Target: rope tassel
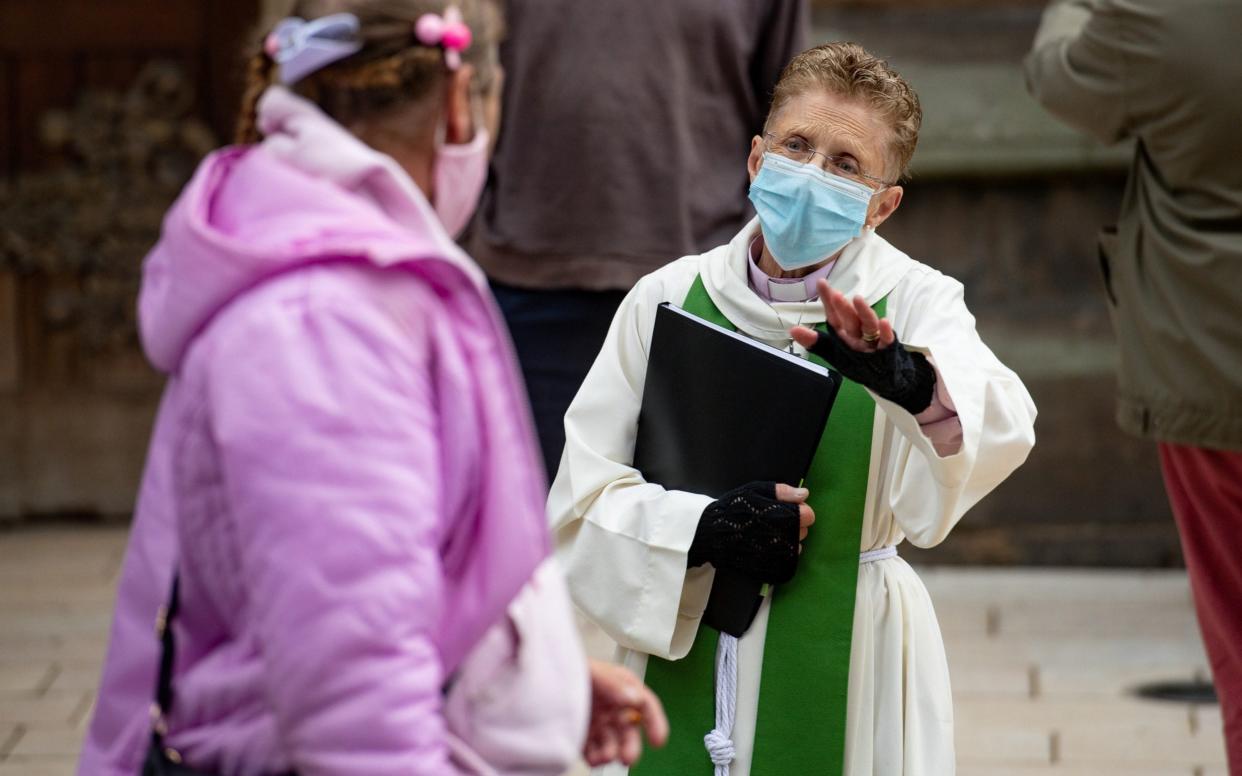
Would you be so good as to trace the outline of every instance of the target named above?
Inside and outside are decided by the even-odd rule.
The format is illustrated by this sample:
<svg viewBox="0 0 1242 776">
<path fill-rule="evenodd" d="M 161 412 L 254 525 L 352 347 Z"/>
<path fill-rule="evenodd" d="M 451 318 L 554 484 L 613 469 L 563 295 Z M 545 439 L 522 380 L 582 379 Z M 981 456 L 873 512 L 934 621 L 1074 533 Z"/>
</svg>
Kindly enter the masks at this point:
<svg viewBox="0 0 1242 776">
<path fill-rule="evenodd" d="M 722 632 L 719 637 L 716 659 L 715 703 L 716 707 L 715 727 L 704 738 L 705 746 L 715 767 L 715 776 L 729 776 L 731 763 L 735 757 L 735 748 L 731 737 L 735 721 L 737 686 L 737 638 Z"/>
</svg>

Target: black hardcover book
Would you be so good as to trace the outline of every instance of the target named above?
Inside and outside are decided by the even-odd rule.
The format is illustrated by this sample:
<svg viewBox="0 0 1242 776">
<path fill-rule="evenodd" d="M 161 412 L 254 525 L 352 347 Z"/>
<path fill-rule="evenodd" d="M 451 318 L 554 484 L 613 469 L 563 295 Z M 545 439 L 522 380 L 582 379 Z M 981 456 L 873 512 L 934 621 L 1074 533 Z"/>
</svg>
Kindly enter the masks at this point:
<svg viewBox="0 0 1242 776">
<path fill-rule="evenodd" d="M 666 302 L 657 308 L 636 438 L 634 465 L 647 480 L 667 488 L 718 497 L 747 482 L 766 481 L 799 485 L 807 475 L 841 382 L 840 375 L 804 359 L 707 322 Z M 718 569 L 703 622 L 720 631 L 740 637 L 749 626 L 761 603 L 762 583 Z"/>
</svg>

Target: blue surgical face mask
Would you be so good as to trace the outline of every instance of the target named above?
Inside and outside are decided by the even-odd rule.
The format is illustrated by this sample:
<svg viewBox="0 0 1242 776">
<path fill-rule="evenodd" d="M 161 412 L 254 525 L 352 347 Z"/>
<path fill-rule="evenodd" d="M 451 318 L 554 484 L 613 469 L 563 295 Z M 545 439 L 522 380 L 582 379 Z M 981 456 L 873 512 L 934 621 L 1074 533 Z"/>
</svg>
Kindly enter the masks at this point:
<svg viewBox="0 0 1242 776">
<path fill-rule="evenodd" d="M 749 195 L 759 218 L 765 243 L 778 265 L 786 271 L 812 266 L 830 257 L 862 232 L 873 190 L 866 186 L 846 178 L 828 173 L 816 165 L 799 163 L 770 152 L 764 154 L 762 167 L 750 186 Z"/>
</svg>

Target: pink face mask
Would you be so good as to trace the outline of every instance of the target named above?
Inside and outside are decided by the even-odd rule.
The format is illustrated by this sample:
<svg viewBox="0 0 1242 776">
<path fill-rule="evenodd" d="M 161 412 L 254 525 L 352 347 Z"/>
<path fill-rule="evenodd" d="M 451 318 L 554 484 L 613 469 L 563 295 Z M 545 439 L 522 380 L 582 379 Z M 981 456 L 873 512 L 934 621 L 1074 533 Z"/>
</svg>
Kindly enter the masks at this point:
<svg viewBox="0 0 1242 776">
<path fill-rule="evenodd" d="M 434 168 L 434 207 L 445 229 L 454 239 L 458 237 L 469 221 L 476 209 L 487 178 L 488 162 L 489 134 L 480 122 L 476 122 L 477 129 L 472 140 L 464 144 L 442 144 L 438 150 Z"/>
</svg>

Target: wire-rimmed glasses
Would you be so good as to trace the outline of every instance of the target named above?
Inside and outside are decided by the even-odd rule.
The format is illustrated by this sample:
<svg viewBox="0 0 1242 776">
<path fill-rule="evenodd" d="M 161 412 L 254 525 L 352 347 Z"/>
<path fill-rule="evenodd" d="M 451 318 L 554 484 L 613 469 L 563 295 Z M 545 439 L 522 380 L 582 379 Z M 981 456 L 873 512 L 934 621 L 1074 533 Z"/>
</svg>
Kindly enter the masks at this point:
<svg viewBox="0 0 1242 776">
<path fill-rule="evenodd" d="M 891 185 L 888 181 L 862 172 L 860 165 L 853 157 L 827 154 L 817 150 L 799 135 L 790 135 L 778 140 L 774 134 L 764 132 L 764 141 L 766 150 L 797 162 L 805 164 L 811 163 L 817 155 L 823 157 L 826 163 L 828 172 L 854 181 L 870 188 L 883 188 Z"/>
</svg>

